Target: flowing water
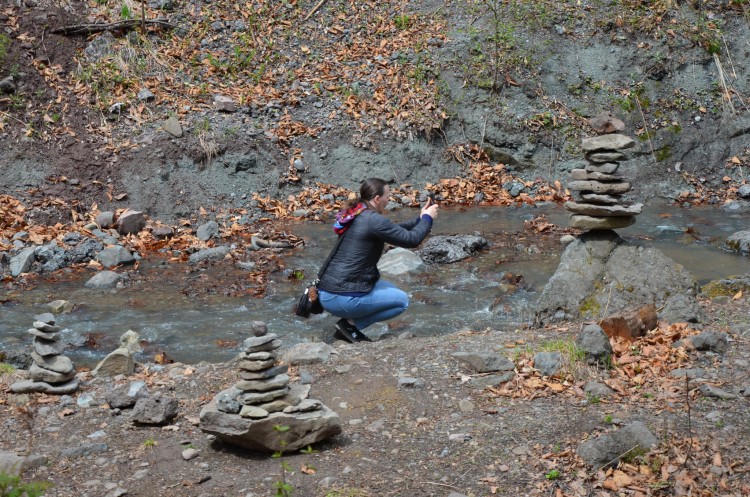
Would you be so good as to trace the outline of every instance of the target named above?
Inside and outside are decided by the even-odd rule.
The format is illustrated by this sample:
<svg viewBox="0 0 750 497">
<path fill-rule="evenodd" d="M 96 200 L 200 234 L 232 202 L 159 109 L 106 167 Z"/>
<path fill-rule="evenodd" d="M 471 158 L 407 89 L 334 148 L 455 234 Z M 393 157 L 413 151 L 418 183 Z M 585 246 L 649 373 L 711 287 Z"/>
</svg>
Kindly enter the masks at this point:
<svg viewBox="0 0 750 497">
<path fill-rule="evenodd" d="M 138 332 L 148 345 L 140 360 L 146 360 L 158 351 L 165 351 L 169 357 L 183 362 L 224 361 L 235 355 L 247 333 L 248 321 L 262 320 L 289 345 L 306 340 L 326 340 L 332 333 L 333 317 L 324 313 L 306 320 L 292 316 L 291 309 L 303 284 L 291 280 L 285 272 L 270 275 L 266 296 L 260 298 L 214 295 L 191 297 L 183 290 L 189 285 L 183 266 L 157 264 L 141 263 L 141 271 L 162 271 L 159 286 L 136 285 L 112 292 L 93 291 L 83 288 L 84 279 L 65 282 L 41 282 L 33 289 L 12 295 L 0 309 L 0 338 L 3 348 L 18 348 L 30 343 L 32 338 L 24 332 L 32 323 L 34 315 L 46 311 L 45 304 L 56 299 L 69 300 L 78 306 L 74 312 L 58 316 L 63 338 L 69 345 L 65 353 L 79 365 L 91 366 L 116 347 L 119 338 L 128 328 Z M 565 226 L 568 213 L 557 205 L 502 208 L 442 209 L 432 234 L 480 234 L 488 238 L 499 233 L 518 233 L 510 244 L 495 246 L 473 258 L 455 264 L 431 266 L 422 273 L 388 278 L 411 294 L 409 310 L 391 323 L 393 333 L 412 331 L 418 335 L 442 334 L 468 327 L 476 329 L 518 326 L 532 321 L 535 301 L 559 262 L 561 246 L 552 251 L 536 251 L 534 237 L 522 231 L 524 221 L 544 213 L 552 223 Z M 659 249 L 691 271 L 700 282 L 748 272 L 747 258 L 722 251 L 721 243 L 732 233 L 746 228 L 744 217 L 706 208 L 679 209 L 673 206 L 652 206 L 646 208 L 634 226 L 618 231 L 622 236 Z M 309 224 L 288 225 L 284 228 L 310 241 L 305 249 L 290 250 L 282 257 L 287 268 L 303 270 L 307 275 L 314 275 L 335 241 L 329 225 Z M 508 293 L 502 282 L 506 273 L 524 276 L 519 290 Z M 374 338 L 385 333 L 389 327 L 381 323 L 368 328 L 367 333 Z M 395 220 L 418 214 L 416 210 L 401 210 L 388 214 Z M 215 268 L 209 268 L 200 277 L 210 279 Z M 97 347 L 89 347 L 91 337 L 96 337 Z"/>
</svg>

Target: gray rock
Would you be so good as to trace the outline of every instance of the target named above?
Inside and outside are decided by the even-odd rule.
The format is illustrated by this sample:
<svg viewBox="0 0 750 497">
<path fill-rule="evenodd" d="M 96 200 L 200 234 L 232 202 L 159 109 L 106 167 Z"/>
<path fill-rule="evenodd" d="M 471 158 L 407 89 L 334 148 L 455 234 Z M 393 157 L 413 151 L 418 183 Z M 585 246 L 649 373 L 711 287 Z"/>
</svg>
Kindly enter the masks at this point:
<svg viewBox="0 0 750 497">
<path fill-rule="evenodd" d="M 27 333 L 33 336 L 49 341 L 59 341 L 59 332 L 49 332 L 51 333 L 44 332 L 35 328 L 31 328 L 27 330 Z"/>
<path fill-rule="evenodd" d="M 511 371 L 515 369 L 515 364 L 506 357 L 494 353 L 476 352 L 458 352 L 452 354 L 452 357 L 471 366 L 476 372 L 481 373 L 500 371 Z"/>
<path fill-rule="evenodd" d="M 139 399 L 148 397 L 148 390 L 143 382 L 134 382 L 129 385 L 116 388 L 108 392 L 105 396 L 107 404 L 113 409 L 124 409 L 133 407 Z"/>
<path fill-rule="evenodd" d="M 76 447 L 64 449 L 60 451 L 60 458 L 75 459 L 101 453 L 106 453 L 109 448 L 107 444 L 103 442 L 97 443 L 83 443 Z"/>
<path fill-rule="evenodd" d="M 263 321 L 251 321 L 249 325 L 249 330 L 254 336 L 259 337 L 263 336 L 267 334 L 267 324 Z"/>
<path fill-rule="evenodd" d="M 155 100 L 156 96 L 152 93 L 150 89 L 146 88 L 142 88 L 138 93 L 137 96 L 138 100 L 144 102 L 151 102 Z"/>
<path fill-rule="evenodd" d="M 615 392 L 606 385 L 595 381 L 589 381 L 584 386 L 584 391 L 587 395 L 601 398 L 605 398 L 610 396 Z"/>
<path fill-rule="evenodd" d="M 631 190 L 631 184 L 627 182 L 616 182 L 610 183 L 593 180 L 573 180 L 568 185 L 569 190 L 590 192 L 598 194 L 623 194 Z"/>
<path fill-rule="evenodd" d="M 69 373 L 75 369 L 73 363 L 68 357 L 61 355 L 42 356 L 34 351 L 32 351 L 31 355 L 35 363 L 42 368 L 56 372 L 64 375 Z"/>
<path fill-rule="evenodd" d="M 582 142 L 582 148 L 586 153 L 595 152 L 604 152 L 622 150 L 631 148 L 635 146 L 635 142 L 631 137 L 620 134 L 607 134 L 585 139 Z"/>
<path fill-rule="evenodd" d="M 14 94 L 17 89 L 14 79 L 15 78 L 11 75 L 0 80 L 0 94 Z"/>
<path fill-rule="evenodd" d="M 34 338 L 32 343 L 34 352 L 43 357 L 58 355 L 62 353 L 65 347 L 63 343 L 58 340 L 47 340 L 38 336 Z"/>
<path fill-rule="evenodd" d="M 566 209 L 577 214 L 588 216 L 621 217 L 625 217 L 634 216 L 640 214 L 643 205 L 639 203 L 628 206 L 616 205 L 598 205 L 585 203 L 567 202 L 563 205 Z"/>
<path fill-rule="evenodd" d="M 609 162 L 605 163 L 598 164 L 590 163 L 586 163 L 585 170 L 589 172 L 601 173 L 608 174 L 612 174 L 617 171 L 619 167 L 619 163 L 613 162 Z"/>
<path fill-rule="evenodd" d="M 231 414 L 236 414 L 240 412 L 242 405 L 236 398 L 243 392 L 233 387 L 231 387 L 220 392 L 214 397 L 214 401 L 218 409 L 223 412 Z"/>
<path fill-rule="evenodd" d="M 242 353 L 240 355 L 240 359 L 237 363 L 237 366 L 241 371 L 258 372 L 266 370 L 270 368 L 275 364 L 276 360 L 274 358 L 266 360 L 242 360 Z"/>
<path fill-rule="evenodd" d="M 609 313 L 616 313 L 630 307 L 652 304 L 658 309 L 672 296 L 681 294 L 693 301 L 697 301 L 698 287 L 694 277 L 685 269 L 654 248 L 640 246 L 622 239 L 612 230 L 586 232 L 565 248 L 555 274 L 550 278 L 537 302 L 536 319 L 538 323 L 548 323 L 559 315 L 571 319 L 583 318 L 601 319 L 605 310 Z"/>
<path fill-rule="evenodd" d="M 131 264 L 136 261 L 135 257 L 131 253 L 131 252 L 121 245 L 117 245 L 117 246 L 104 249 L 98 254 L 97 258 L 103 267 L 109 269 L 120 265 Z"/>
<path fill-rule="evenodd" d="M 622 456 L 633 450 L 648 450 L 658 445 L 658 440 L 643 423 L 636 421 L 613 433 L 603 435 L 596 439 L 588 440 L 580 444 L 577 450 L 577 454 L 582 457 L 587 464 L 596 468 L 607 465 L 615 465 Z"/>
<path fill-rule="evenodd" d="M 115 272 L 109 271 L 101 271 L 85 282 L 84 287 L 91 289 L 111 289 L 116 287 L 123 279 L 121 275 Z"/>
<path fill-rule="evenodd" d="M 120 235 L 137 234 L 146 227 L 146 217 L 144 212 L 128 209 L 120 215 L 115 223 L 115 227 Z"/>
<path fill-rule="evenodd" d="M 107 229 L 113 227 L 114 223 L 114 213 L 111 211 L 105 211 L 100 213 L 96 216 L 95 221 L 98 226 L 103 229 Z"/>
<path fill-rule="evenodd" d="M 304 343 L 297 344 L 289 349 L 285 350 L 282 356 L 282 360 L 290 365 L 311 364 L 327 362 L 334 351 L 333 346 L 320 342 Z"/>
<path fill-rule="evenodd" d="M 52 324 L 49 324 L 43 321 L 33 321 L 33 328 L 44 333 L 57 333 L 60 331 L 60 327 Z"/>
<path fill-rule="evenodd" d="M 12 277 L 16 277 L 23 273 L 28 272 L 36 259 L 35 252 L 35 248 L 28 248 L 23 250 L 17 255 L 11 258 L 10 263 L 10 272 Z"/>
<path fill-rule="evenodd" d="M 260 352 L 268 352 L 273 351 L 279 349 L 282 345 L 281 340 L 277 340 L 273 339 L 275 340 L 268 341 L 258 345 L 251 346 L 247 346 L 244 350 L 242 358 L 253 360 L 252 359 L 255 355 Z M 266 338 L 264 337 L 252 337 L 255 338 Z"/>
<path fill-rule="evenodd" d="M 393 275 L 399 275 L 419 271 L 426 267 L 420 256 L 411 251 L 403 248 L 394 248 L 387 252 L 379 261 L 377 266 L 379 271 L 384 274 Z"/>
<path fill-rule="evenodd" d="M 244 418 L 259 419 L 268 417 L 269 412 L 259 407 L 250 405 L 243 405 L 238 415 Z"/>
<path fill-rule="evenodd" d="M 570 216 L 569 227 L 585 230 L 606 230 L 621 229 L 635 224 L 636 220 L 635 216 L 621 217 L 597 217 L 574 214 Z"/>
<path fill-rule="evenodd" d="M 112 51 L 112 46 L 116 41 L 115 37 L 110 32 L 105 31 L 90 42 L 84 50 L 87 58 L 93 62 L 96 62 L 105 57 L 111 55 Z"/>
<path fill-rule="evenodd" d="M 237 400 L 241 403 L 246 405 L 259 404 L 272 401 L 273 400 L 284 396 L 289 392 L 289 388 L 285 386 L 285 387 L 264 392 L 244 392 L 237 396 Z"/>
<path fill-rule="evenodd" d="M 10 476 L 21 476 L 25 471 L 40 467 L 47 463 L 47 457 L 40 455 L 20 456 L 13 452 L 2 450 L 0 452 L 0 474 L 4 474 Z"/>
<path fill-rule="evenodd" d="M 316 411 L 288 414 L 281 412 L 274 412 L 264 419 L 256 420 L 219 412 L 212 401 L 203 408 L 200 414 L 200 429 L 204 432 L 214 435 L 226 442 L 252 450 L 271 452 L 282 450 L 286 452 L 295 451 L 341 433 L 341 421 L 337 414 L 325 406 Z M 289 429 L 282 433 L 275 429 L 274 426 L 285 426 Z"/>
<path fill-rule="evenodd" d="M 734 233 L 728 237 L 725 244 L 727 248 L 735 252 L 737 252 L 743 255 L 748 255 L 750 252 L 750 230 L 745 231 L 739 231 Z"/>
<path fill-rule="evenodd" d="M 483 389 L 489 386 L 496 386 L 502 383 L 510 381 L 515 377 L 515 371 L 509 371 L 501 375 L 491 375 L 474 377 L 469 380 L 469 384 L 473 387 L 479 389 Z"/>
<path fill-rule="evenodd" d="M 133 373 L 135 369 L 135 361 L 131 352 L 126 348 L 121 347 L 113 351 L 100 361 L 92 372 L 92 375 L 98 377 L 112 377 L 120 374 L 129 375 Z"/>
<path fill-rule="evenodd" d="M 469 235 L 462 235 L 444 236 L 440 235 L 430 237 L 421 247 L 417 252 L 421 259 L 429 263 L 439 263 L 443 264 L 457 262 L 472 256 L 477 252 L 487 247 L 489 242 L 486 239 L 479 236 Z"/>
<path fill-rule="evenodd" d="M 607 182 L 616 181 L 622 181 L 623 177 L 614 174 L 597 171 L 590 171 L 587 169 L 573 169 L 570 173 L 573 180 L 594 180 Z"/>
<path fill-rule="evenodd" d="M 140 339 L 140 335 L 136 332 L 132 330 L 127 330 L 120 338 L 120 348 L 124 348 L 133 354 L 137 353 L 141 351 Z"/>
<path fill-rule="evenodd" d="M 319 410 L 324 406 L 321 401 L 314 399 L 306 399 L 295 405 L 289 406 L 282 411 L 286 414 L 289 414 L 301 412 L 307 412 Z"/>
<path fill-rule="evenodd" d="M 178 118 L 176 116 L 172 116 L 162 123 L 162 127 L 166 132 L 175 137 L 179 138 L 183 136 L 183 130 Z"/>
<path fill-rule="evenodd" d="M 73 378 L 76 373 L 74 368 L 66 373 L 60 373 L 50 370 L 44 368 L 33 362 L 28 371 L 29 379 L 39 382 L 44 382 L 52 384 L 57 384 L 64 383 Z"/>
<path fill-rule="evenodd" d="M 189 265 L 196 265 L 204 261 L 219 261 L 224 259 L 229 253 L 231 249 L 227 246 L 220 246 L 218 247 L 214 247 L 201 250 L 190 255 L 188 262 Z"/>
<path fill-rule="evenodd" d="M 242 391 L 263 392 L 282 388 L 288 385 L 290 379 L 287 374 L 282 374 L 263 380 L 241 380 L 235 384 L 235 388 Z"/>
<path fill-rule="evenodd" d="M 407 377 L 399 377 L 397 384 L 398 388 L 423 388 L 425 383 L 423 379 L 419 378 Z"/>
<path fill-rule="evenodd" d="M 283 374 L 287 373 L 288 369 L 288 365 L 277 365 L 279 366 L 274 366 L 262 371 L 256 371 L 254 372 L 241 370 L 239 374 L 241 379 L 246 380 L 260 380 L 267 379 Z"/>
<path fill-rule="evenodd" d="M 47 307 L 55 314 L 63 314 L 71 312 L 74 309 L 75 305 L 67 300 L 56 300 L 47 304 Z"/>
<path fill-rule="evenodd" d="M 585 327 L 575 340 L 576 347 L 585 353 L 586 357 L 589 362 L 604 362 L 612 353 L 612 349 L 609 338 L 601 327 L 595 324 L 590 324 Z"/>
<path fill-rule="evenodd" d="M 75 392 L 79 388 L 79 379 L 74 377 L 68 381 L 54 385 L 44 382 L 39 382 L 31 380 L 23 380 L 12 384 L 10 388 L 12 393 L 25 393 L 38 392 L 56 395 L 63 395 Z"/>
<path fill-rule="evenodd" d="M 671 296 L 667 299 L 666 304 L 661 307 L 658 312 L 658 319 L 664 321 L 673 323 L 678 322 L 700 323 L 704 320 L 704 316 L 699 304 L 696 299 L 689 295 L 677 294 Z"/>
<path fill-rule="evenodd" d="M 214 108 L 220 112 L 233 113 L 237 111 L 237 105 L 231 97 L 220 95 L 214 95 Z"/>
<path fill-rule="evenodd" d="M 702 378 L 705 376 L 705 372 L 701 369 L 697 368 L 678 368 L 670 372 L 670 376 L 674 377 L 683 378 L 693 379 Z"/>
<path fill-rule="evenodd" d="M 729 343 L 727 335 L 723 333 L 711 331 L 703 331 L 699 335 L 687 337 L 673 344 L 674 347 L 683 346 L 689 350 L 710 351 L 723 354 L 727 351 Z"/>
<path fill-rule="evenodd" d="M 215 221 L 209 221 L 199 226 L 196 232 L 196 236 L 199 240 L 203 241 L 207 241 L 219 235 L 219 224 Z"/>
<path fill-rule="evenodd" d="M 539 371 L 542 376 L 554 376 L 560 368 L 562 364 L 562 356 L 560 352 L 537 352 L 534 357 L 534 367 Z"/>
<path fill-rule="evenodd" d="M 249 337 L 243 341 L 243 346 L 245 350 L 249 354 L 245 357 L 250 360 L 257 359 L 264 360 L 272 357 L 254 356 L 252 352 L 248 352 L 247 349 L 255 350 L 256 347 L 260 346 L 273 341 L 279 336 L 276 333 L 266 334 L 267 335 Z"/>
<path fill-rule="evenodd" d="M 148 425 L 161 425 L 166 423 L 176 417 L 177 413 L 178 403 L 176 399 L 169 397 L 152 397 L 138 399 L 131 415 L 131 419 L 134 423 Z"/>
<path fill-rule="evenodd" d="M 40 322 L 44 323 L 48 325 L 54 326 L 56 322 L 55 317 L 52 313 L 44 313 L 34 316 L 34 320 Z"/>
<path fill-rule="evenodd" d="M 707 383 L 704 383 L 699 386 L 700 391 L 704 396 L 709 397 L 718 398 L 724 400 L 731 400 L 739 398 L 739 396 L 726 391 L 722 389 Z"/>
</svg>

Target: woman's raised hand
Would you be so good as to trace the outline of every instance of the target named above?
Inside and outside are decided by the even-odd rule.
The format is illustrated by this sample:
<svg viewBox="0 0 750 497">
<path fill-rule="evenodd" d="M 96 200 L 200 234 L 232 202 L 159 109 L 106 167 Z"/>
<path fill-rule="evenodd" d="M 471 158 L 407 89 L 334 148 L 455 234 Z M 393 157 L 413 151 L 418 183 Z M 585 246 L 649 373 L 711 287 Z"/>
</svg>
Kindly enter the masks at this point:
<svg viewBox="0 0 750 497">
<path fill-rule="evenodd" d="M 433 219 L 437 218 L 438 212 L 438 205 L 433 201 L 431 197 L 428 197 L 428 199 L 424 206 L 422 207 L 420 216 L 426 214 L 430 216 Z"/>
</svg>

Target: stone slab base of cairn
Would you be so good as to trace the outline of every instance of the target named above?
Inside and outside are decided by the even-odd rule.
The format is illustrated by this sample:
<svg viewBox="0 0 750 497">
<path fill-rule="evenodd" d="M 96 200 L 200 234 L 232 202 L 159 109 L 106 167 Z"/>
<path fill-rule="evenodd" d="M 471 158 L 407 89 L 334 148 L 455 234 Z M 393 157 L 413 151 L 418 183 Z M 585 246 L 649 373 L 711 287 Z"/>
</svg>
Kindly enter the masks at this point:
<svg viewBox="0 0 750 497">
<path fill-rule="evenodd" d="M 74 365 L 70 359 L 62 354 L 64 346 L 60 341 L 59 326 L 55 325 L 55 316 L 49 312 L 35 316 L 32 328 L 27 331 L 33 338 L 33 349 L 31 355 L 33 362 L 28 371 L 28 379 L 17 382 L 10 386 L 12 393 L 22 393 L 41 392 L 51 394 L 69 394 L 77 390 L 79 386 L 79 381 L 76 377 L 76 371 Z"/>
<path fill-rule="evenodd" d="M 255 336 L 244 340 L 244 349 L 237 359 L 240 380 L 232 387 L 219 393 L 200 412 L 200 428 L 203 432 L 215 435 L 223 441 L 249 449 L 266 452 L 291 451 L 299 449 L 341 433 L 341 423 L 338 415 L 318 400 L 307 398 L 310 387 L 289 383 L 288 366 L 278 364 L 276 354 L 282 343 L 274 333 L 267 334 L 264 325 L 260 331 L 256 326 Z"/>
<path fill-rule="evenodd" d="M 583 140 L 582 145 L 588 163 L 584 169 L 573 169 L 571 173 L 573 181 L 567 186 L 570 190 L 578 192 L 579 200 L 565 203 L 565 208 L 571 212 L 570 221 L 571 227 L 586 230 L 600 230 L 625 228 L 635 223 L 635 218 L 642 210 L 642 203 L 633 204 L 624 200 L 623 195 L 631 190 L 631 185 L 618 172 L 621 161 L 628 159 L 623 151 L 633 147 L 635 143 L 631 137 L 615 132 L 624 130 L 624 123 L 609 114 L 603 114 L 596 117 L 590 121 L 592 126 L 601 135 Z"/>
</svg>

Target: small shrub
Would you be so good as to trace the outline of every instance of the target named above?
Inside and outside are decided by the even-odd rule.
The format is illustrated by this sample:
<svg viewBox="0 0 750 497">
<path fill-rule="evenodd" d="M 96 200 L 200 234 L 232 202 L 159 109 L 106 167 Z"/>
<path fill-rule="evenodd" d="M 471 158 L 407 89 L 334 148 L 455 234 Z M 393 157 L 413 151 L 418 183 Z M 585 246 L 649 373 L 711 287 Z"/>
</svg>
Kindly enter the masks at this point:
<svg viewBox="0 0 750 497">
<path fill-rule="evenodd" d="M 549 472 L 545 474 L 545 478 L 549 480 L 556 480 L 560 478 L 560 472 L 557 470 L 550 470 Z"/>
<path fill-rule="evenodd" d="M 2 362 L 4 363 L 0 363 L 0 376 L 7 374 L 11 374 L 16 371 L 16 369 L 13 365 L 6 363 Z"/>
<path fill-rule="evenodd" d="M 158 443 L 153 437 L 149 437 L 143 442 L 143 446 L 146 447 L 155 447 Z"/>
<path fill-rule="evenodd" d="M 3 62 L 6 57 L 7 57 L 8 49 L 10 45 L 11 41 L 7 35 L 0 33 L 0 62 Z"/>
<path fill-rule="evenodd" d="M 28 497 L 39 497 L 45 494 L 47 489 L 53 485 L 49 482 L 41 482 L 21 483 L 20 478 L 21 477 L 9 475 L 5 473 L 0 473 L 0 497 L 23 497 L 24 495 Z"/>
<path fill-rule="evenodd" d="M 402 30 L 408 29 L 410 18 L 407 14 L 401 14 L 403 15 L 399 15 L 394 18 L 394 23 L 397 29 Z"/>
</svg>

